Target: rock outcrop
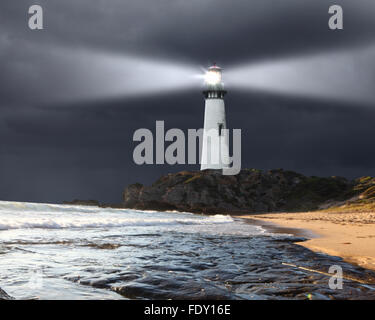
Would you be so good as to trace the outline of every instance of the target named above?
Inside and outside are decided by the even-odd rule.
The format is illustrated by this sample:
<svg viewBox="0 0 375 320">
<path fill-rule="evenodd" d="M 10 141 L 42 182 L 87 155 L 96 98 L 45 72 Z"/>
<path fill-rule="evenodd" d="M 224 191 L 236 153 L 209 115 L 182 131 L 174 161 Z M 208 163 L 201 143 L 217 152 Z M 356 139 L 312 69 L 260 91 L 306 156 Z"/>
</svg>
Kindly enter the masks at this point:
<svg viewBox="0 0 375 320">
<path fill-rule="evenodd" d="M 13 298 L 6 293 L 5 291 L 0 288 L 0 300 L 12 300 L 15 298 Z"/>
<path fill-rule="evenodd" d="M 322 205 L 330 201 L 336 202 L 350 199 L 364 191 L 355 189 L 358 184 L 357 180 L 350 181 L 341 177 L 329 177 L 325 178 L 309 177 L 290 171 L 279 169 L 264 172 L 256 169 L 244 169 L 237 176 L 223 176 L 220 170 L 209 170 L 192 172 L 186 171 L 163 176 L 150 186 L 144 186 L 138 183 L 128 186 L 123 193 L 123 205 L 128 208 L 156 210 L 172 210 L 211 214 L 224 213 L 253 213 L 287 211 L 302 211 L 318 209 Z"/>
</svg>

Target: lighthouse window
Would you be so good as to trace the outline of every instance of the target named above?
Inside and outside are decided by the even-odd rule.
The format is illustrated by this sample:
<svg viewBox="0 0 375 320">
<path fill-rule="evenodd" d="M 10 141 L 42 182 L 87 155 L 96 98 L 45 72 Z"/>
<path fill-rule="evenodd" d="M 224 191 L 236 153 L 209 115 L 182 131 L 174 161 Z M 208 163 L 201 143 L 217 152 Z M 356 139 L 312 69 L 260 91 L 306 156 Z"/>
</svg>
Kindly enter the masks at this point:
<svg viewBox="0 0 375 320">
<path fill-rule="evenodd" d="M 218 125 L 219 136 L 221 136 L 223 135 L 222 132 L 223 134 L 222 129 L 223 129 L 223 125 L 224 124 L 220 123 Z"/>
</svg>

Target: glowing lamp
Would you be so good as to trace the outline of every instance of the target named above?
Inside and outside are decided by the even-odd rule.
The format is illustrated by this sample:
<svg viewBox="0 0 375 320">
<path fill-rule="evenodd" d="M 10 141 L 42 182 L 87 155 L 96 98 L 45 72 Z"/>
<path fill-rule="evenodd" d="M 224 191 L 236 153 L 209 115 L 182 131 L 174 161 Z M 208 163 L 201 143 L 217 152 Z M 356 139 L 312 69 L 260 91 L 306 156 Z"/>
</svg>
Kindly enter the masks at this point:
<svg viewBox="0 0 375 320">
<path fill-rule="evenodd" d="M 213 86 L 218 85 L 222 83 L 222 72 L 220 67 L 216 66 L 216 64 L 214 64 L 214 65 L 210 67 L 206 73 L 204 78 L 207 85 L 211 85 Z"/>
</svg>

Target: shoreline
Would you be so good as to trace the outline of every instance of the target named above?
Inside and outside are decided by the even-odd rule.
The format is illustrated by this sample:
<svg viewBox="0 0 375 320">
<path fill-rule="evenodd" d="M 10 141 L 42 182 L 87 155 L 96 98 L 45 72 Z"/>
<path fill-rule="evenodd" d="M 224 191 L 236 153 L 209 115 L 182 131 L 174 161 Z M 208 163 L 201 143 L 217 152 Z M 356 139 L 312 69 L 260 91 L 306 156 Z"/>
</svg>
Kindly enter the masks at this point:
<svg viewBox="0 0 375 320">
<path fill-rule="evenodd" d="M 366 269 L 375 270 L 375 212 L 352 213 L 336 212 L 325 212 L 319 211 L 317 212 L 285 213 L 269 213 L 253 215 L 234 215 L 234 217 L 244 219 L 249 219 L 271 231 L 278 233 L 282 232 L 302 236 L 309 240 L 301 242 L 296 242 L 296 244 L 317 252 L 340 257 L 348 263 L 355 264 Z"/>
</svg>

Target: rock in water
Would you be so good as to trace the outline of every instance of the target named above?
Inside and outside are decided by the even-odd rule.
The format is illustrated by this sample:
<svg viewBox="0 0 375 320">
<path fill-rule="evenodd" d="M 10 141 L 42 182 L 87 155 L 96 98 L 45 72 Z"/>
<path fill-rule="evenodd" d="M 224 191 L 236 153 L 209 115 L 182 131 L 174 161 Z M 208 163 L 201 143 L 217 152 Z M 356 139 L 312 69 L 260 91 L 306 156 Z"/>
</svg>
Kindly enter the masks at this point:
<svg viewBox="0 0 375 320">
<path fill-rule="evenodd" d="M 12 300 L 15 298 L 13 298 L 6 293 L 5 291 L 0 288 L 0 300 Z"/>
</svg>

